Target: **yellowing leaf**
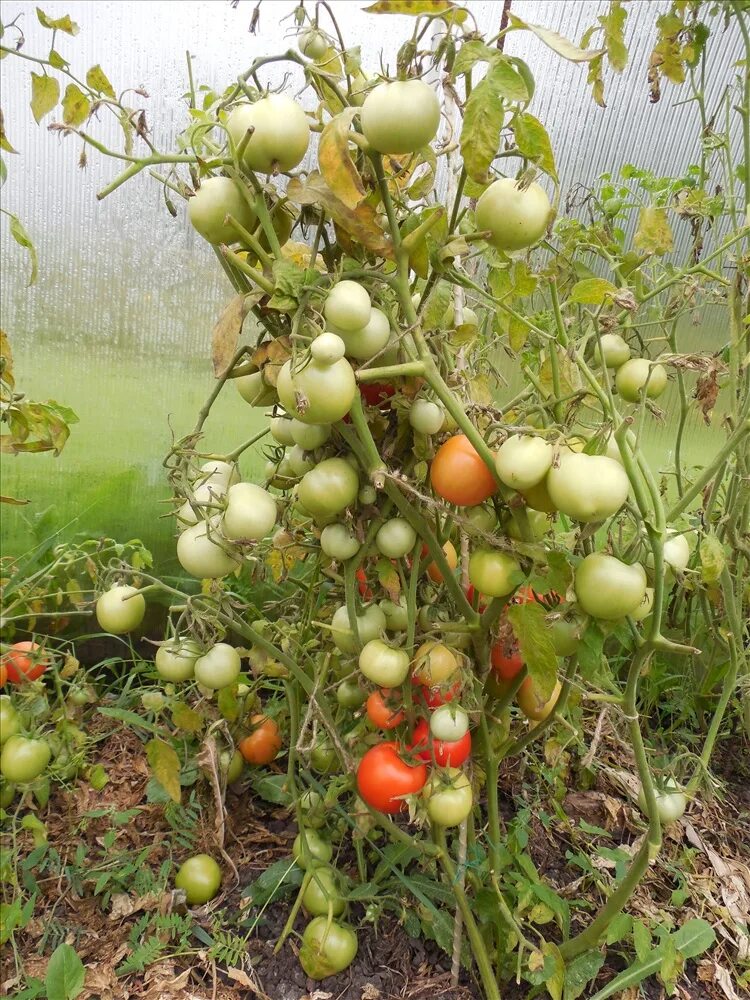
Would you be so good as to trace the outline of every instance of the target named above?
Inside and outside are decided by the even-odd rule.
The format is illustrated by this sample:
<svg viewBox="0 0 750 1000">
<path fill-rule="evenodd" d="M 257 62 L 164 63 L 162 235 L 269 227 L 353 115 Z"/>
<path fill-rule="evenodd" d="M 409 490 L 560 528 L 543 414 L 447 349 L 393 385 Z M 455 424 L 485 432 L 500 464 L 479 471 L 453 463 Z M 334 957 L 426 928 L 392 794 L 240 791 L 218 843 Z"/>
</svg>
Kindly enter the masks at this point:
<svg viewBox="0 0 750 1000">
<path fill-rule="evenodd" d="M 320 272 L 326 272 L 325 264 L 320 254 L 318 254 L 314 265 L 311 262 L 311 247 L 305 243 L 289 240 L 281 248 L 281 253 L 283 258 L 291 262 L 304 269 L 314 266 Z"/>
<path fill-rule="evenodd" d="M 331 120 L 324 128 L 321 134 L 318 152 L 318 161 L 321 172 L 330 190 L 348 209 L 354 209 L 360 204 L 366 195 L 366 191 L 360 175 L 352 158 L 349 147 L 349 136 L 352 122 L 358 108 L 347 108 Z"/>
<path fill-rule="evenodd" d="M 610 282 L 604 279 L 596 278 L 587 278 L 578 282 L 573 286 L 569 302 L 576 304 L 600 305 L 617 293 L 617 288 Z"/>
<path fill-rule="evenodd" d="M 701 565 L 701 577 L 704 583 L 714 583 L 718 581 L 726 564 L 726 558 L 723 546 L 719 539 L 713 533 L 704 535 L 700 543 L 699 550 Z"/>
<path fill-rule="evenodd" d="M 243 323 L 250 307 L 244 295 L 238 294 L 232 298 L 220 315 L 213 328 L 211 337 L 212 359 L 214 375 L 218 378 L 222 376 L 230 364 L 237 350 L 237 346 Z"/>
<path fill-rule="evenodd" d="M 58 102 L 60 94 L 60 86 L 57 79 L 47 74 L 38 75 L 31 71 L 32 90 L 31 109 L 35 120 L 38 124 L 44 116 L 54 109 Z"/>
<path fill-rule="evenodd" d="M 88 117 L 91 107 L 89 99 L 86 96 L 76 85 L 71 83 L 67 86 L 62 104 L 63 108 L 63 120 L 66 125 L 75 128 L 82 124 Z"/>
<path fill-rule="evenodd" d="M 197 732 L 201 730 L 205 723 L 202 715 L 182 702 L 177 702 L 172 709 L 172 719 L 173 723 L 177 728 L 187 732 Z"/>
<path fill-rule="evenodd" d="M 638 228 L 633 240 L 635 246 L 644 252 L 661 256 L 673 249 L 673 238 L 665 208 L 648 206 L 640 209 Z"/>
<path fill-rule="evenodd" d="M 508 605 L 507 616 L 520 647 L 521 655 L 540 697 L 546 700 L 550 697 L 554 689 L 557 676 L 557 659 L 549 630 L 547 626 L 545 609 L 536 602 Z"/>
<path fill-rule="evenodd" d="M 547 28 L 526 22 L 511 13 L 510 18 L 511 26 L 515 29 L 523 29 L 531 31 L 546 45 L 568 61 L 577 62 L 584 62 L 592 59 L 603 53 L 606 49 L 586 50 L 580 48 L 558 33 Z"/>
<path fill-rule="evenodd" d="M 358 243 L 381 257 L 392 258 L 393 248 L 389 238 L 376 221 L 377 215 L 375 208 L 366 202 L 361 204 L 355 209 L 350 209 L 330 190 L 321 174 L 313 170 L 304 182 L 295 177 L 290 180 L 287 190 L 287 197 L 296 204 L 316 204 L 323 208 L 336 224 L 344 230 Z"/>
<path fill-rule="evenodd" d="M 115 92 L 109 80 L 99 64 L 97 64 L 87 71 L 86 78 L 86 84 L 93 90 L 104 95 L 115 99 Z"/>
<path fill-rule="evenodd" d="M 462 9 L 450 0 L 376 0 L 376 2 L 363 9 L 365 13 L 380 14 L 396 14 L 409 16 L 432 15 L 438 15 L 450 11 L 461 13 Z"/>
<path fill-rule="evenodd" d="M 32 241 L 20 220 L 14 215 L 10 215 L 10 232 L 16 242 L 23 248 L 28 251 L 31 265 L 31 271 L 28 283 L 29 286 L 34 284 L 37 278 L 38 270 L 38 259 L 36 249 Z"/>
<path fill-rule="evenodd" d="M 548 134 L 540 121 L 528 113 L 519 113 L 514 116 L 512 126 L 518 148 L 525 156 L 556 181 L 558 180 L 553 152 Z"/>
<path fill-rule="evenodd" d="M 45 27 L 51 30 L 58 30 L 73 36 L 78 35 L 79 27 L 76 23 L 72 21 L 69 15 L 65 15 L 56 19 L 50 17 L 37 7 L 36 11 L 39 22 Z"/>
<path fill-rule="evenodd" d="M 181 800 L 181 789 L 179 780 L 180 766 L 178 755 L 171 745 L 160 739 L 156 738 L 149 741 L 146 746 L 147 760 L 154 776 L 172 800 L 178 804 Z"/>
<path fill-rule="evenodd" d="M 478 182 L 486 180 L 489 167 L 499 148 L 500 132 L 505 120 L 505 101 L 526 100 L 529 94 L 524 80 L 509 61 L 500 59 L 491 65 L 486 75 L 472 91 L 466 103 L 460 141 L 461 153 L 468 176 Z"/>
<path fill-rule="evenodd" d="M 9 339 L 3 330 L 0 329 L 0 357 L 3 361 L 2 380 L 13 389 L 15 383 L 13 372 L 13 355 Z"/>
<path fill-rule="evenodd" d="M 2 110 L 0 108 L 0 148 L 6 152 L 15 154 L 17 151 L 12 146 L 6 135 Z"/>
</svg>

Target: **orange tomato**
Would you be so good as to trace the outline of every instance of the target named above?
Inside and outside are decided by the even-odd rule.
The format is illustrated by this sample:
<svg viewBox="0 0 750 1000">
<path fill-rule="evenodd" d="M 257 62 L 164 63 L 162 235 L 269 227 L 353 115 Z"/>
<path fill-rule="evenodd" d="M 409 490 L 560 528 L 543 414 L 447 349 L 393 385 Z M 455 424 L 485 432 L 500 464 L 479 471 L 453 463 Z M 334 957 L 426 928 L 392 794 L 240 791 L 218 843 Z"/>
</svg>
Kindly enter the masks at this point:
<svg viewBox="0 0 750 1000">
<path fill-rule="evenodd" d="M 481 503 L 496 492 L 497 486 L 493 474 L 465 435 L 454 435 L 439 448 L 430 466 L 430 478 L 433 489 L 440 497 L 458 506 L 469 507 Z"/>
<path fill-rule="evenodd" d="M 456 568 L 458 564 L 458 556 L 455 547 L 449 539 L 443 546 L 443 551 L 445 555 L 447 563 L 452 570 Z M 437 584 L 442 583 L 444 578 L 440 569 L 436 562 L 432 561 L 427 566 L 426 571 L 430 579 Z"/>
<path fill-rule="evenodd" d="M 558 700 L 561 688 L 561 684 L 558 680 L 549 699 L 545 701 L 541 698 L 530 677 L 527 677 L 522 683 L 516 696 L 519 707 L 528 720 L 541 721 L 547 718 L 553 710 Z"/>
<path fill-rule="evenodd" d="M 517 643 L 512 638 L 499 641 L 492 646 L 491 653 L 491 666 L 496 675 L 504 681 L 510 681 L 522 670 L 524 663 Z"/>
<path fill-rule="evenodd" d="M 3 656 L 1 661 L 7 673 L 7 679 L 14 683 L 19 683 L 38 679 L 51 663 L 49 655 L 44 651 L 40 645 L 31 641 L 22 641 L 12 645 L 8 651 Z"/>
<path fill-rule="evenodd" d="M 239 743 L 239 750 L 247 763 L 258 765 L 266 765 L 275 759 L 282 745 L 282 741 L 277 722 L 263 715 L 255 715 L 250 718 L 252 732 Z"/>
<path fill-rule="evenodd" d="M 380 689 L 372 692 L 369 696 L 366 703 L 366 710 L 369 721 L 377 728 L 387 730 L 393 729 L 405 719 L 405 712 L 399 707 L 394 707 L 391 702 L 393 692 L 389 689 Z"/>
<path fill-rule="evenodd" d="M 7 681 L 8 677 L 8 673 L 5 664 L 0 662 L 0 687 L 5 685 Z"/>
</svg>

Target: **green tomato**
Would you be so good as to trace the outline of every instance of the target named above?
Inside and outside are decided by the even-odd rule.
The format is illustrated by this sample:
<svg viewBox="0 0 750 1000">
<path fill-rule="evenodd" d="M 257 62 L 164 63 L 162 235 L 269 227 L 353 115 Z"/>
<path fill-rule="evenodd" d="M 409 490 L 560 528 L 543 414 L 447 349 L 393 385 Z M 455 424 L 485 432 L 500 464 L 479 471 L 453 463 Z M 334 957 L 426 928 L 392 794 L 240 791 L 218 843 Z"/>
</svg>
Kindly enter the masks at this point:
<svg viewBox="0 0 750 1000">
<path fill-rule="evenodd" d="M 324 304 L 324 315 L 326 320 L 336 331 L 352 332 L 359 331 L 366 327 L 371 317 L 372 306 L 369 294 L 362 286 L 351 280 L 341 280 L 329 291 Z"/>
<path fill-rule="evenodd" d="M 200 854 L 186 860 L 179 869 L 175 878 L 175 888 L 185 890 L 187 902 L 190 906 L 202 905 L 214 898 L 220 889 L 222 878 L 221 869 L 215 860 L 207 854 Z"/>
<path fill-rule="evenodd" d="M 414 548 L 417 538 L 416 532 L 404 518 L 392 518 L 385 522 L 379 529 L 375 538 L 376 547 L 381 554 L 391 559 L 398 559 L 404 557 Z"/>
<path fill-rule="evenodd" d="M 277 400 L 277 394 L 275 389 L 267 384 L 263 378 L 262 372 L 256 371 L 239 377 L 233 380 L 242 398 L 252 406 L 261 407 L 272 405 Z"/>
<path fill-rule="evenodd" d="M 314 516 L 325 516 L 339 514 L 356 500 L 359 487 L 359 478 L 357 473 L 345 459 L 338 457 L 324 460 L 313 469 L 305 474 L 299 485 L 298 493 L 300 502 Z"/>
<path fill-rule="evenodd" d="M 368 606 L 361 614 L 356 616 L 356 623 L 359 642 L 350 626 L 348 611 L 346 605 L 339 607 L 334 614 L 331 622 L 333 641 L 337 648 L 345 653 L 354 653 L 358 648 L 379 637 L 386 628 L 386 616 L 376 604 Z"/>
<path fill-rule="evenodd" d="M 445 415 L 445 411 L 439 404 L 419 397 L 412 404 L 409 410 L 409 422 L 412 428 L 418 433 L 429 436 L 439 433 L 443 425 Z"/>
<path fill-rule="evenodd" d="M 374 638 L 367 642 L 361 650 L 358 661 L 359 669 L 366 678 L 381 687 L 386 688 L 395 688 L 402 684 L 408 675 L 410 666 L 409 656 L 406 651 L 389 646 L 379 638 Z"/>
<path fill-rule="evenodd" d="M 203 464 L 194 479 L 194 483 L 201 484 L 210 484 L 222 492 L 226 492 L 229 487 L 239 481 L 239 470 L 237 464 L 219 460 L 212 460 Z"/>
<path fill-rule="evenodd" d="M 551 624 L 550 635 L 555 652 L 558 657 L 566 657 L 574 654 L 580 646 L 587 624 L 585 620 L 574 616 L 570 618 L 560 617 Z"/>
<path fill-rule="evenodd" d="M 434 771 L 423 788 L 422 794 L 426 801 L 427 813 L 432 824 L 444 827 L 459 826 L 470 814 L 473 806 L 473 794 L 470 782 L 466 774 L 457 768 L 449 767 L 442 772 Z"/>
<path fill-rule="evenodd" d="M 549 471 L 554 457 L 554 447 L 542 438 L 528 435 L 515 435 L 510 437 L 501 445 L 496 454 L 495 463 L 498 476 L 505 485 L 517 491 L 529 489 L 542 481 Z"/>
<path fill-rule="evenodd" d="M 243 197 L 236 183 L 231 178 L 218 176 L 204 179 L 193 197 L 188 200 L 188 215 L 191 223 L 198 233 L 211 244 L 235 244 L 241 239 L 232 227 L 225 223 L 226 216 L 231 215 L 248 231 L 252 233 L 257 224 L 257 219 L 247 200 Z"/>
<path fill-rule="evenodd" d="M 177 512 L 178 527 L 181 531 L 185 527 L 196 524 L 207 516 L 211 516 L 210 507 L 220 503 L 226 492 L 226 488 L 222 483 L 205 482 L 196 486 L 193 490 L 191 499 L 184 502 Z"/>
<path fill-rule="evenodd" d="M 311 27 L 302 31 L 298 37 L 298 47 L 301 53 L 311 59 L 316 60 L 321 59 L 328 52 L 329 44 L 325 35 L 320 30 Z"/>
<path fill-rule="evenodd" d="M 287 453 L 287 460 L 290 468 L 296 477 L 301 477 L 315 467 L 315 460 L 302 448 L 297 444 Z"/>
<path fill-rule="evenodd" d="M 230 540 L 259 540 L 267 536 L 275 525 L 278 513 L 275 499 L 262 487 L 249 483 L 239 483 L 230 487 L 226 495 L 226 506 L 221 522 L 221 530 L 224 537 Z"/>
<path fill-rule="evenodd" d="M 379 602 L 379 606 L 385 616 L 387 631 L 394 632 L 405 631 L 408 627 L 408 608 L 406 598 L 402 596 L 397 603 L 389 599 L 385 599 Z"/>
<path fill-rule="evenodd" d="M 473 529 L 480 533 L 494 533 L 497 528 L 497 518 L 494 509 L 483 505 L 477 505 L 468 509 L 463 516 L 468 523 L 466 532 L 471 533 Z"/>
<path fill-rule="evenodd" d="M 336 695 L 337 702 L 340 706 L 351 710 L 355 710 L 361 707 L 367 699 L 367 692 L 362 689 L 356 681 L 352 680 L 344 680 L 337 686 Z"/>
<path fill-rule="evenodd" d="M 360 488 L 358 495 L 358 502 L 362 505 L 369 505 L 374 504 L 377 498 L 377 492 L 371 484 L 367 483 Z"/>
<path fill-rule="evenodd" d="M 188 528 L 180 534 L 177 543 L 177 557 L 183 569 L 189 574 L 199 579 L 215 579 L 223 577 L 237 569 L 241 560 L 223 547 L 227 544 L 219 530 L 220 522 L 219 517 L 213 517 L 204 522 L 200 522 Z"/>
<path fill-rule="evenodd" d="M 320 774 L 330 774 L 338 772 L 340 769 L 338 756 L 334 747 L 327 737 L 317 739 L 319 740 L 313 747 L 310 754 L 311 769 Z"/>
<path fill-rule="evenodd" d="M 315 361 L 324 366 L 329 366 L 342 359 L 346 353 L 346 346 L 341 336 L 334 332 L 326 331 L 314 339 L 311 345 L 310 350 L 312 356 Z"/>
<path fill-rule="evenodd" d="M 231 751 L 226 750 L 221 752 L 219 760 L 221 770 L 226 776 L 226 783 L 229 785 L 235 784 L 242 776 L 245 766 L 245 762 L 244 758 L 239 750 Z"/>
<path fill-rule="evenodd" d="M 287 411 L 302 422 L 313 424 L 330 424 L 342 419 L 348 412 L 354 400 L 357 390 L 356 382 L 352 368 L 348 361 L 342 358 L 332 364 L 323 364 L 313 358 L 304 366 L 293 372 L 291 359 L 284 364 L 279 373 L 277 387 L 279 398 Z"/>
<path fill-rule="evenodd" d="M 388 344 L 391 336 L 390 323 L 387 315 L 377 308 L 372 307 L 369 320 L 361 329 L 347 331 L 337 327 L 334 331 L 341 336 L 345 345 L 345 351 L 348 356 L 362 360 L 368 360 L 383 351 Z M 388 363 L 384 361 L 380 363 Z"/>
<path fill-rule="evenodd" d="M 369 94 L 363 103 L 360 120 L 363 133 L 371 147 L 381 153 L 401 154 L 415 152 L 430 143 L 436 135 L 440 121 L 440 103 L 435 90 L 422 80 L 411 80 L 380 84 Z"/>
<path fill-rule="evenodd" d="M 0 772 L 5 780 L 14 784 L 24 784 L 32 781 L 42 773 L 50 762 L 51 750 L 47 741 L 42 739 L 33 739 L 13 734 L 4 744 L 0 756 Z"/>
<path fill-rule="evenodd" d="M 545 190 L 535 181 L 521 189 L 513 178 L 502 178 L 492 183 L 482 194 L 477 203 L 475 215 L 477 231 L 490 231 L 489 242 L 498 249 L 508 251 L 524 249 L 539 241 L 546 231 L 551 213 L 551 205 Z"/>
<path fill-rule="evenodd" d="M 681 788 L 674 780 L 668 779 L 663 789 L 655 789 L 656 805 L 659 818 L 662 824 L 667 825 L 675 821 L 681 817 L 687 808 L 688 800 Z M 638 796 L 639 806 L 644 815 L 649 816 L 644 790 L 641 786 Z"/>
<path fill-rule="evenodd" d="M 360 544 L 350 527 L 346 524 L 337 522 L 322 528 L 320 542 L 322 551 L 330 558 L 339 561 L 345 561 L 352 558 L 359 552 Z"/>
<path fill-rule="evenodd" d="M 284 415 L 273 417 L 270 421 L 269 427 L 271 435 L 275 441 L 285 447 L 291 446 L 295 443 L 292 434 L 292 429 L 293 419 Z"/>
<path fill-rule="evenodd" d="M 326 915 L 329 911 L 335 916 L 341 915 L 345 908 L 345 903 L 342 897 L 336 871 L 330 865 L 317 864 L 311 870 L 310 879 L 302 895 L 302 904 L 309 915 L 314 916 Z"/>
<path fill-rule="evenodd" d="M 229 114 L 226 124 L 227 130 L 234 146 L 238 147 L 250 128 L 255 129 L 245 147 L 243 161 L 248 170 L 269 173 L 277 169 L 282 172 L 287 172 L 295 167 L 303 160 L 309 146 L 310 130 L 306 114 L 292 98 L 283 94 L 270 94 L 252 104 L 240 104 Z"/>
<path fill-rule="evenodd" d="M 7 695 L 0 695 L 0 745 L 2 745 L 8 740 L 19 732 L 21 728 L 21 721 L 12 703 L 11 698 Z"/>
<path fill-rule="evenodd" d="M 241 662 L 239 654 L 235 648 L 225 643 L 216 643 L 195 661 L 194 674 L 196 681 L 204 687 L 214 691 L 228 686 L 237 681 L 241 671 Z"/>
<path fill-rule="evenodd" d="M 546 484 L 551 500 L 558 510 L 574 519 L 585 523 L 602 521 L 617 512 L 627 500 L 630 488 L 630 481 L 622 465 L 605 455 L 592 455 L 567 451 L 560 453 L 557 466 L 553 466 L 547 475 Z"/>
<path fill-rule="evenodd" d="M 312 451 L 322 446 L 330 438 L 331 432 L 331 428 L 330 424 L 323 424 L 317 425 L 304 423 L 296 419 L 291 420 L 291 435 L 294 443 L 298 445 L 306 451 Z"/>
<path fill-rule="evenodd" d="M 630 617 L 635 621 L 642 621 L 650 615 L 653 609 L 654 597 L 654 588 L 647 587 L 643 599 L 636 609 L 630 613 Z"/>
<path fill-rule="evenodd" d="M 0 784 L 0 808 L 7 809 L 13 801 L 16 793 L 16 789 L 15 785 L 9 782 L 3 781 Z"/>
<path fill-rule="evenodd" d="M 300 963 L 306 975 L 315 980 L 321 980 L 341 972 L 351 964 L 356 956 L 358 948 L 356 932 L 348 925 L 336 920 L 329 921 L 327 915 L 320 915 L 309 922 L 302 936 L 302 946 L 299 953 Z"/>
<path fill-rule="evenodd" d="M 639 401 L 644 390 L 648 398 L 654 399 L 661 395 L 667 384 L 667 374 L 663 366 L 656 364 L 645 358 L 632 358 L 618 368 L 615 381 L 618 392 L 624 400 L 635 403 Z"/>
<path fill-rule="evenodd" d="M 429 720 L 430 733 L 436 739 L 444 742 L 451 743 L 461 740 L 469 730 L 469 717 L 465 710 L 454 702 L 449 702 L 435 708 Z"/>
<path fill-rule="evenodd" d="M 632 614 L 642 603 L 645 597 L 647 580 L 645 571 L 640 564 L 629 565 L 612 556 L 597 552 L 585 557 L 575 571 L 574 586 L 578 602 L 583 611 L 595 618 L 614 621 Z"/>
<path fill-rule="evenodd" d="M 687 539 L 684 535 L 678 534 L 671 528 L 668 532 L 668 537 L 663 546 L 663 561 L 665 566 L 676 573 L 684 573 L 687 567 L 690 556 L 690 547 Z"/>
<path fill-rule="evenodd" d="M 330 842 L 325 839 L 315 830 L 305 829 L 305 836 L 307 851 L 314 862 L 327 863 L 331 860 L 333 851 Z M 292 852 L 294 859 L 300 868 L 306 869 L 307 865 L 303 852 L 302 839 L 303 834 L 299 832 L 293 843 Z"/>
<path fill-rule="evenodd" d="M 100 596 L 96 604 L 96 615 L 99 625 L 103 630 L 112 634 L 123 634 L 129 632 L 138 627 L 144 618 L 146 607 L 146 601 L 134 586 L 120 585 L 112 588 Z"/>
<path fill-rule="evenodd" d="M 538 511 L 528 508 L 526 513 L 532 537 L 536 541 L 541 540 L 550 528 L 550 519 L 548 514 L 542 511 Z M 509 537 L 517 541 L 522 541 L 521 532 L 514 518 L 511 514 L 504 522 L 503 527 Z"/>
<path fill-rule="evenodd" d="M 495 550 L 479 548 L 471 554 L 469 562 L 469 576 L 470 582 L 479 593 L 491 597 L 502 597 L 511 593 L 523 582 L 524 576 L 518 563 L 513 557 L 506 553 Z"/>
<path fill-rule="evenodd" d="M 593 355 L 599 363 L 611 369 L 618 369 L 630 359 L 631 352 L 628 343 L 618 334 L 602 334 Z"/>
</svg>

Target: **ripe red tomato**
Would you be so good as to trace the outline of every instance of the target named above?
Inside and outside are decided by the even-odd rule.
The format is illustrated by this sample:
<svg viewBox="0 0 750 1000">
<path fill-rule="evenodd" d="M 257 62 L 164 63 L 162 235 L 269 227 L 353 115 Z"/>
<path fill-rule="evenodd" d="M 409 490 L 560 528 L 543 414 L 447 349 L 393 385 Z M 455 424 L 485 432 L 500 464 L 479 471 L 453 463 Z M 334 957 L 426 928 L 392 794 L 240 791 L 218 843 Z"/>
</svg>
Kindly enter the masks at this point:
<svg viewBox="0 0 750 1000">
<path fill-rule="evenodd" d="M 365 382 L 359 384 L 359 390 L 364 402 L 369 406 L 381 406 L 391 398 L 395 393 L 395 387 L 390 384 L 374 382 Z"/>
<path fill-rule="evenodd" d="M 457 698 L 461 690 L 461 682 L 457 681 L 448 687 L 444 684 L 431 687 L 421 684 L 418 678 L 412 677 L 412 683 L 419 686 L 418 693 L 425 705 L 430 708 L 435 708 L 440 706 Z"/>
<path fill-rule="evenodd" d="M 522 669 L 524 665 L 517 642 L 512 636 L 508 635 L 494 644 L 491 650 L 491 666 L 496 675 L 504 681 L 511 681 Z"/>
<path fill-rule="evenodd" d="M 427 780 L 427 767 L 423 764 L 412 766 L 400 757 L 398 744 L 394 742 L 384 742 L 368 749 L 363 756 L 357 769 L 357 786 L 359 795 L 367 805 L 384 813 L 395 814 L 401 811 L 404 806 L 403 796 L 420 792 Z"/>
<path fill-rule="evenodd" d="M 4 686 L 7 681 L 8 677 L 8 672 L 6 667 L 4 663 L 0 662 L 0 687 Z"/>
<path fill-rule="evenodd" d="M 282 745 L 282 741 L 278 725 L 274 720 L 262 715 L 254 715 L 251 719 L 252 732 L 239 743 L 239 751 L 248 763 L 256 765 L 266 765 L 275 759 Z"/>
<path fill-rule="evenodd" d="M 368 719 L 377 728 L 385 730 L 393 729 L 403 721 L 405 716 L 403 709 L 394 704 L 393 692 L 389 689 L 380 689 L 372 692 L 367 699 L 366 708 Z"/>
<path fill-rule="evenodd" d="M 486 609 L 487 605 L 486 600 L 483 599 L 484 595 L 479 594 L 473 585 L 469 584 L 466 593 L 467 598 L 472 607 L 475 607 L 477 611 L 482 612 Z"/>
<path fill-rule="evenodd" d="M 2 663 L 7 673 L 7 678 L 13 683 L 20 683 L 38 679 L 52 662 L 49 656 L 40 645 L 31 641 L 22 641 L 12 645 L 2 658 Z"/>
<path fill-rule="evenodd" d="M 450 438 L 438 449 L 430 468 L 430 478 L 433 489 L 441 497 L 451 503 L 461 506 L 471 507 L 481 503 L 496 492 L 497 487 L 493 474 L 465 435 L 458 434 Z"/>
<path fill-rule="evenodd" d="M 361 566 L 356 572 L 355 576 L 358 582 L 358 587 L 360 595 L 365 601 L 371 601 L 373 598 L 373 591 L 368 585 L 365 571 Z"/>
<path fill-rule="evenodd" d="M 470 731 L 468 731 L 457 741 L 443 741 L 435 739 L 430 733 L 428 721 L 422 719 L 417 724 L 412 734 L 412 741 L 409 747 L 421 761 L 432 762 L 442 767 L 450 766 L 459 767 L 470 756 L 472 744 Z"/>
</svg>

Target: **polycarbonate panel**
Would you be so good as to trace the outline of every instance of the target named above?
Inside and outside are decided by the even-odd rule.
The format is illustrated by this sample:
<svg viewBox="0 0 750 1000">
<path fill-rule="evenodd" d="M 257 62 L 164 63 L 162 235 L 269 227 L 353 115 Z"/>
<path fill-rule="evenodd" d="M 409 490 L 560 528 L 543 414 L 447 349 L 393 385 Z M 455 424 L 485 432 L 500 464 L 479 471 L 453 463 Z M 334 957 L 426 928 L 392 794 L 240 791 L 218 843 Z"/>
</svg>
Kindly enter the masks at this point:
<svg viewBox="0 0 750 1000">
<path fill-rule="evenodd" d="M 73 406 L 81 417 L 62 456 L 23 456 L 3 461 L 3 492 L 34 499 L 30 508 L 3 510 L 3 536 L 7 546 L 22 548 L 32 537 L 24 522 L 52 503 L 57 521 L 81 513 L 80 529 L 139 537 L 160 548 L 171 530 L 158 501 L 167 495 L 161 463 L 172 434 L 186 434 L 212 384 L 208 345 L 214 317 L 232 292 L 209 247 L 190 229 L 181 203 L 175 220 L 165 210 L 160 186 L 143 174 L 98 203 L 94 195 L 117 175 L 118 164 L 89 150 L 87 168 L 78 169 L 79 139 L 57 136 L 33 122 L 29 108 L 31 64 L 10 57 L 0 63 L 6 131 L 19 156 L 5 156 L 10 177 L 0 193 L 2 207 L 22 218 L 40 253 L 38 284 L 26 289 L 27 261 L 2 224 L 2 321 L 15 349 L 17 385 L 35 398 L 54 398 Z M 51 17 L 68 13 L 82 28 L 76 39 L 58 35 L 57 47 L 80 73 L 99 62 L 117 90 L 141 84 L 151 96 L 144 104 L 153 142 L 166 151 L 185 122 L 186 49 L 193 53 L 196 82 L 220 90 L 258 55 L 280 51 L 293 43 L 292 2 L 263 3 L 257 35 L 247 32 L 254 2 L 243 0 L 236 9 L 222 0 L 45 3 Z M 606 75 L 606 111 L 592 102 L 585 66 L 566 63 L 528 32 L 514 32 L 507 37 L 506 52 L 522 56 L 532 67 L 538 84 L 531 111 L 546 124 L 556 153 L 563 195 L 579 184 L 591 185 L 600 173 L 628 161 L 664 174 L 677 174 L 697 158 L 698 112 L 687 91 L 665 83 L 660 104 L 649 104 L 646 75 L 656 16 L 667 3 L 630 3 L 627 30 L 630 61 L 625 73 Z M 381 58 L 392 66 L 398 42 L 413 21 L 361 14 L 360 5 L 345 0 L 332 4 L 348 45 L 361 45 L 366 73 L 377 73 Z M 526 21 L 544 25 L 575 41 L 609 4 L 592 0 L 557 2 L 514 0 L 512 11 Z M 220 449 L 249 435 L 262 419 L 231 391 L 221 400 L 208 427 L 206 447 Z M 719 35 L 709 42 L 708 110 L 713 112 L 739 52 L 738 39 Z M 5 23 L 21 13 L 27 53 L 43 53 L 51 35 L 37 23 L 35 4 L 6 1 L 1 16 Z M 481 31 L 497 32 L 502 8 L 501 2 L 470 2 Z M 85 127 L 105 143 L 120 148 L 119 130 L 105 113 Z M 688 452 L 698 455 L 707 438 L 701 425 L 691 417 Z M 650 452 L 665 459 L 669 436 L 657 426 L 650 436 Z M 282 70 L 273 65 L 262 76 L 272 87 L 282 83 Z M 695 344 L 719 335 L 703 327 L 687 334 Z M 257 470 L 261 459 L 245 460 L 245 475 Z M 315 98 L 308 90 L 302 99 L 312 108 Z M 294 93 L 302 81 L 298 74 L 289 85 Z"/>
</svg>

